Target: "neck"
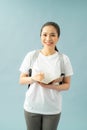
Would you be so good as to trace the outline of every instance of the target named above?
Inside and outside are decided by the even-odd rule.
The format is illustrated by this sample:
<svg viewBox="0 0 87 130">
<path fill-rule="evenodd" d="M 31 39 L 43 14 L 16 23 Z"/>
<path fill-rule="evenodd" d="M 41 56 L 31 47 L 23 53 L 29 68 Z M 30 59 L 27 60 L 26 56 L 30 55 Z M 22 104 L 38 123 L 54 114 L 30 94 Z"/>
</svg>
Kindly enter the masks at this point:
<svg viewBox="0 0 87 130">
<path fill-rule="evenodd" d="M 57 50 L 53 49 L 44 48 L 41 50 L 42 54 L 46 55 L 46 56 L 54 54 L 56 51 Z"/>
</svg>

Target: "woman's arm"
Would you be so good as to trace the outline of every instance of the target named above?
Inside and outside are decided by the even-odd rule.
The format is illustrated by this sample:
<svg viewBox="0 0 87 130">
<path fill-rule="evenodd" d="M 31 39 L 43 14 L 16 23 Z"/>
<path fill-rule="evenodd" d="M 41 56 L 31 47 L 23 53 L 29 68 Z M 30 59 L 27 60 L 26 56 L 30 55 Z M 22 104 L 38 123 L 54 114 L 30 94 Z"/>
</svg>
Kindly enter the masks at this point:
<svg viewBox="0 0 87 130">
<path fill-rule="evenodd" d="M 22 84 L 31 84 L 35 82 L 41 82 L 44 78 L 44 74 L 43 73 L 39 73 L 34 76 L 29 77 L 28 74 L 24 73 L 21 73 L 20 76 L 19 83 Z"/>
<path fill-rule="evenodd" d="M 23 85 L 24 84 L 32 84 L 34 82 L 31 77 L 27 76 L 29 75 L 25 73 L 22 73 L 20 74 L 19 83 Z"/>
<path fill-rule="evenodd" d="M 71 77 L 69 76 L 65 77 L 63 79 L 63 84 L 59 85 L 58 85 L 54 83 L 50 84 L 46 84 L 39 82 L 39 83 L 42 87 L 56 90 L 60 91 L 67 90 L 70 88 L 70 81 Z"/>
</svg>

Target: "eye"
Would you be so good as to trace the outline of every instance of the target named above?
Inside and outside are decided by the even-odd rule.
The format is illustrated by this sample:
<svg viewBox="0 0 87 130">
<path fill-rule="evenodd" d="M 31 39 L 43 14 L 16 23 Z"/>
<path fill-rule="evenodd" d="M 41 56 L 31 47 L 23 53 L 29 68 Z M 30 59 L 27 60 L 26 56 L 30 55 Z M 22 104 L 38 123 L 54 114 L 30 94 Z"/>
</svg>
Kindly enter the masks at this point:
<svg viewBox="0 0 87 130">
<path fill-rule="evenodd" d="M 50 36 L 55 37 L 55 34 L 51 34 Z"/>
<path fill-rule="evenodd" d="M 42 34 L 42 36 L 46 37 L 48 35 L 46 34 Z"/>
<path fill-rule="evenodd" d="M 49 36 L 56 37 L 56 34 L 52 33 L 53 34 L 49 34 L 51 35 Z"/>
</svg>

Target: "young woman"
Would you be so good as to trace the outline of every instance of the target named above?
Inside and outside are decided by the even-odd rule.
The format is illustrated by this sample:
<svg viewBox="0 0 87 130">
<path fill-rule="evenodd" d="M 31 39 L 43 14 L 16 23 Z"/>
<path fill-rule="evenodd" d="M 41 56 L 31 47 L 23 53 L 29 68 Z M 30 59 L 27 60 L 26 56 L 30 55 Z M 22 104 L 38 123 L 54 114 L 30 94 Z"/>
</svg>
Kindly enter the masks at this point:
<svg viewBox="0 0 87 130">
<path fill-rule="evenodd" d="M 20 84 L 30 84 L 30 86 L 26 93 L 26 95 L 24 105 L 24 111 L 27 128 L 27 130 L 57 130 L 58 124 L 60 119 L 61 111 L 62 100 L 61 99 L 61 93 L 59 92 L 63 91 L 68 90 L 70 86 L 70 82 L 71 76 L 73 73 L 72 67 L 69 58 L 64 54 L 63 53 L 63 57 L 64 65 L 65 75 L 64 77 L 60 77 L 61 73 L 61 66 L 60 62 L 59 53 L 56 47 L 56 45 L 59 39 L 60 33 L 60 29 L 58 24 L 54 22 L 47 22 L 42 26 L 40 34 L 41 40 L 43 46 L 39 51 L 38 57 L 36 59 L 33 65 L 32 72 L 32 76 L 30 77 L 28 76 L 28 72 L 30 65 L 30 59 L 33 54 L 34 54 L 35 50 L 30 52 L 26 55 L 20 68 L 21 73 L 20 76 Z M 59 84 L 60 80 L 61 82 L 63 79 L 63 84 Z"/>
</svg>

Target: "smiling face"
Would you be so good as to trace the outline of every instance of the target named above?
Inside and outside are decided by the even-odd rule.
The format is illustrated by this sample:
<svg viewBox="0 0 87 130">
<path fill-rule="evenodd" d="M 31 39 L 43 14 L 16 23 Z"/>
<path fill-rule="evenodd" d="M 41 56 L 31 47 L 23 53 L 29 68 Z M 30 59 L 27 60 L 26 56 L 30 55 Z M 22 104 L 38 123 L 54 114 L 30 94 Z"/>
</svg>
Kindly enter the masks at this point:
<svg viewBox="0 0 87 130">
<path fill-rule="evenodd" d="M 44 47 L 56 48 L 55 47 L 58 40 L 58 35 L 57 31 L 55 27 L 51 25 L 47 26 L 44 26 L 41 33 L 41 41 Z"/>
</svg>

